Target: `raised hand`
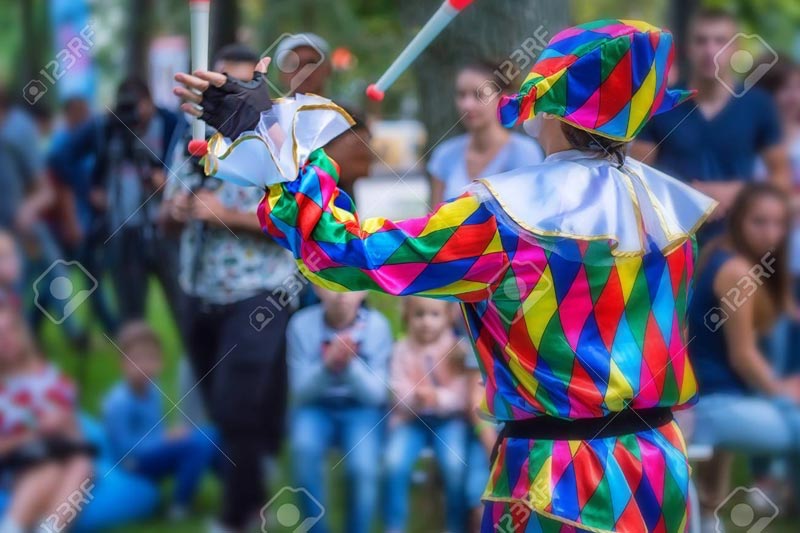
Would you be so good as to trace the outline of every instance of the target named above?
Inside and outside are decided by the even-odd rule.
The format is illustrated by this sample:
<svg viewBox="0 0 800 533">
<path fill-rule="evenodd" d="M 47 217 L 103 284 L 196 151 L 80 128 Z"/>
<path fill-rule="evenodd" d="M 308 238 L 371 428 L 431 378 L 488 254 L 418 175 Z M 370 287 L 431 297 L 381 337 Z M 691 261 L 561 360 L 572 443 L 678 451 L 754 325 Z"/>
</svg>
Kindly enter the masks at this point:
<svg viewBox="0 0 800 533">
<path fill-rule="evenodd" d="M 200 70 L 192 74 L 182 73 L 175 74 L 175 80 L 184 86 L 177 86 L 172 92 L 183 100 L 181 109 L 190 115 L 200 118 L 226 136 L 234 139 L 244 132 L 254 129 L 260 119 L 261 112 L 268 110 L 272 107 L 266 77 L 266 71 L 270 62 L 270 58 L 264 58 L 259 64 L 252 81 L 243 81 L 223 73 Z"/>
</svg>

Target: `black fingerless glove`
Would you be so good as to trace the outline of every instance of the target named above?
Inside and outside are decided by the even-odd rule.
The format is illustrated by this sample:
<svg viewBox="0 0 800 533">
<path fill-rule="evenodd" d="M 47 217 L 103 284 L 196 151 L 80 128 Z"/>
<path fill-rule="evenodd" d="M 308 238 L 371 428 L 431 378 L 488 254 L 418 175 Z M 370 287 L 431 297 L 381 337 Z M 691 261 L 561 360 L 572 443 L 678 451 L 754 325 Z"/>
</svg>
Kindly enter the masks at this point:
<svg viewBox="0 0 800 533">
<path fill-rule="evenodd" d="M 260 72 L 256 72 L 252 80 L 246 82 L 230 76 L 226 74 L 227 80 L 221 87 L 211 86 L 204 92 L 202 101 L 203 113 L 201 119 L 228 138 L 235 139 L 243 132 L 253 130 L 259 122 L 261 113 L 270 109 L 272 105 L 265 75 Z"/>
</svg>

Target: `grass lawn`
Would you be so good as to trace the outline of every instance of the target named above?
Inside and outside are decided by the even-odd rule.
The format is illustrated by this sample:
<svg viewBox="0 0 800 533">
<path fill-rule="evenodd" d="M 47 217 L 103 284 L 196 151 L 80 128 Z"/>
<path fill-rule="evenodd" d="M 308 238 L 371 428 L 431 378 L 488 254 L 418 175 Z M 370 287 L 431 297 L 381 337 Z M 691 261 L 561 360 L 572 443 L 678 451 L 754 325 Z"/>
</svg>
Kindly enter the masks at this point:
<svg viewBox="0 0 800 533">
<path fill-rule="evenodd" d="M 89 413 L 98 414 L 102 396 L 119 377 L 119 361 L 120 355 L 99 329 L 93 328 L 89 351 L 83 354 L 76 352 L 65 339 L 57 325 L 47 322 L 43 329 L 42 340 L 44 353 L 58 363 L 62 369 L 77 379 L 82 374 L 86 377 L 81 392 L 81 405 Z M 174 400 L 179 399 L 177 374 L 178 362 L 183 352 L 177 330 L 160 291 L 152 285 L 148 305 L 148 322 L 159 332 L 165 347 L 165 370 L 161 385 L 166 394 Z M 204 480 L 193 517 L 183 522 L 175 523 L 160 519 L 115 530 L 110 533 L 200 533 L 205 531 L 205 525 L 218 508 L 220 497 L 219 485 L 209 476 Z M 428 533 L 441 530 L 441 498 L 425 486 L 415 486 L 412 495 L 412 511 L 410 532 Z M 340 525 L 338 530 L 344 532 L 342 512 L 344 508 L 344 467 L 331 472 L 329 481 L 331 500 L 326 511 L 334 524 Z M 372 294 L 369 301 L 389 317 L 395 330 L 399 331 L 400 325 L 397 299 Z M 787 533 L 798 531 L 797 524 L 778 518 L 764 532 Z M 291 480 L 286 478 L 287 452 L 285 450 L 280 462 L 283 479 L 272 480 L 273 492 L 291 484 Z M 739 460 L 734 477 L 735 485 L 747 485 L 744 463 Z M 85 303 L 76 313 L 85 324 L 88 317 L 88 307 Z M 182 415 L 175 410 L 170 422 L 179 423 Z"/>
</svg>

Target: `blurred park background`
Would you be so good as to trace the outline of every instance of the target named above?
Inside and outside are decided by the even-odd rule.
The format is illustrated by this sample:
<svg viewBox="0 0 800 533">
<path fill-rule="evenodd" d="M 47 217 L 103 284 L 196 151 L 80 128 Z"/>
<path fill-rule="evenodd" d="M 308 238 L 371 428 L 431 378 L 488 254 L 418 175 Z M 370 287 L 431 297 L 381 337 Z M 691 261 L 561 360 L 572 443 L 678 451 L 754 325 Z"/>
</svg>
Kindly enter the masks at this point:
<svg viewBox="0 0 800 533">
<path fill-rule="evenodd" d="M 438 6 L 438 0 L 211 0 L 211 57 L 231 43 L 242 43 L 260 55 L 273 55 L 286 36 L 310 31 L 327 41 L 331 74 L 324 94 L 355 112 L 367 123 L 370 155 L 367 177 L 352 186 L 356 201 L 363 213 L 405 217 L 427 213 L 431 189 L 425 163 L 434 149 L 446 139 L 465 133 L 453 104 L 455 80 L 465 62 L 477 58 L 504 59 L 540 27 L 546 40 L 567 25 L 603 18 L 641 19 L 674 30 L 679 52 L 677 72 L 690 69 L 681 53 L 691 14 L 698 8 L 721 8 L 735 15 L 743 32 L 764 36 L 772 48 L 789 60 L 800 60 L 800 3 L 793 0 L 479 0 L 436 40 L 410 71 L 399 79 L 382 104 L 365 101 L 364 89 L 378 77 Z M 23 147 L 27 153 L 39 153 L 58 201 L 76 202 L 69 184 L 59 183 L 60 160 L 49 155 L 69 119 L 66 104 L 81 100 L 89 106 L 81 121 L 119 109 L 118 86 L 124 80 L 144 80 L 155 105 L 175 113 L 179 122 L 185 122 L 172 91 L 174 73 L 189 69 L 189 9 L 186 0 L 0 0 L 0 85 L 8 95 L 4 107 L 17 110 L 38 126 L 34 142 Z M 118 290 L 107 290 L 111 320 L 104 320 L 95 306 L 81 305 L 61 320 L 46 319 L 36 303 L 35 283 L 48 273 L 52 261 L 84 260 L 86 232 L 64 235 L 62 231 L 75 216 L 49 212 L 44 216 L 58 251 L 49 256 L 33 245 L 35 260 L 26 261 L 20 306 L 29 318 L 42 354 L 76 383 L 78 411 L 96 427 L 103 414 L 104 399 L 122 374 L 119 349 L 115 340 L 121 320 Z M 165 358 L 160 382 L 167 399 L 165 425 L 185 425 L 183 410 L 169 408 L 193 387 L 185 385 L 182 364 L 188 349 L 179 332 L 180 311 L 171 311 L 163 281 L 157 281 L 154 266 L 138 281 L 148 297 L 141 318 L 156 331 Z M 190 511 L 171 516 L 169 498 L 175 481 L 157 485 L 157 501 L 147 505 L 126 524 L 80 529 L 121 533 L 222 531 L 212 528 L 221 506 L 222 488 L 214 475 L 205 475 Z M 409 532 L 443 531 L 441 482 L 429 456 L 415 473 L 412 484 Z M 270 495 L 294 484 L 289 469 L 291 448 L 285 445 L 268 464 Z M 326 511 L 333 524 L 343 523 L 346 505 L 345 471 L 334 470 Z M 395 337 L 400 336 L 404 327 L 399 299 L 369 295 L 368 306 L 386 316 Z M 734 472 L 734 484 L 751 483 L 748 459 L 738 456 Z M 780 518 L 763 531 L 796 531 L 796 519 Z M 123 283 L 111 267 L 96 276 L 100 287 Z M 78 270 L 66 275 L 78 286 L 87 284 Z M 278 88 L 283 83 L 275 69 L 269 74 Z M 292 531 L 272 525 L 270 531 Z M 171 160 L 163 162 L 169 175 Z M 166 274 L 177 278 L 177 270 Z"/>
<path fill-rule="evenodd" d="M 170 87 L 171 80 L 158 69 L 187 63 L 189 25 L 187 2 L 181 0 L 103 1 L 4 1 L 0 21 L 6 30 L 0 38 L 0 76 L 8 80 L 16 95 L 54 56 L 59 44 L 59 31 L 74 31 L 73 25 L 92 21 L 91 68 L 84 83 L 97 103 L 111 104 L 117 83 L 131 73 Z M 656 0 L 648 2 L 613 0 L 556 2 L 520 0 L 502 0 L 466 13 L 437 41 L 411 74 L 403 77 L 380 111 L 387 117 L 433 119 L 437 114 L 421 113 L 417 85 L 422 80 L 425 99 L 448 98 L 446 91 L 434 91 L 426 84 L 439 83 L 451 77 L 458 59 L 481 54 L 505 57 L 532 25 L 579 23 L 602 18 L 624 18 L 639 19 L 670 28 L 679 40 L 693 9 L 700 5 L 729 8 L 738 15 L 744 31 L 769 36 L 773 48 L 800 55 L 800 40 L 795 29 L 800 21 L 800 5 L 790 0 Z M 344 102 L 361 103 L 364 87 L 384 70 L 434 10 L 432 1 L 345 0 L 330 2 L 314 0 L 236 0 L 214 3 L 212 10 L 211 51 L 233 42 L 242 42 L 261 52 L 269 51 L 284 34 L 311 31 L 325 37 L 336 52 L 333 58 L 336 72 L 330 83 L 331 95 Z M 41 102 L 51 108 L 58 106 L 59 90 L 45 96 Z M 451 106 L 431 105 L 430 109 L 442 108 L 452 113 Z M 158 88 L 157 95 L 163 96 L 165 88 Z"/>
</svg>

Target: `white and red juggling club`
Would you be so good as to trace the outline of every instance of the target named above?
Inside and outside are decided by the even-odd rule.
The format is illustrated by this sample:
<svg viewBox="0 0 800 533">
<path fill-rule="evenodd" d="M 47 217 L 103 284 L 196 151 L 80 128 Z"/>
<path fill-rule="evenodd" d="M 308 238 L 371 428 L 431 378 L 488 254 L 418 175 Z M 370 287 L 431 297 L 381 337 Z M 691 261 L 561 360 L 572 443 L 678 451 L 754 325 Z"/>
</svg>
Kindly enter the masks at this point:
<svg viewBox="0 0 800 533">
<path fill-rule="evenodd" d="M 189 0 L 189 4 L 191 16 L 191 59 L 192 71 L 208 69 L 209 43 L 209 22 L 210 0 Z M 192 141 L 205 140 L 205 123 L 198 118 L 194 118 L 192 124 Z"/>
<path fill-rule="evenodd" d="M 369 86 L 365 92 L 370 99 L 377 101 L 383 100 L 385 93 L 429 45 L 450 23 L 458 14 L 471 4 L 475 0 L 446 0 L 436 12 L 376 83 Z"/>
</svg>

